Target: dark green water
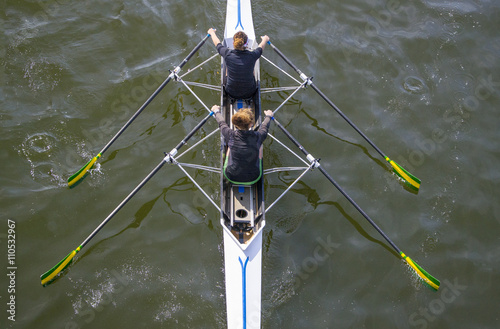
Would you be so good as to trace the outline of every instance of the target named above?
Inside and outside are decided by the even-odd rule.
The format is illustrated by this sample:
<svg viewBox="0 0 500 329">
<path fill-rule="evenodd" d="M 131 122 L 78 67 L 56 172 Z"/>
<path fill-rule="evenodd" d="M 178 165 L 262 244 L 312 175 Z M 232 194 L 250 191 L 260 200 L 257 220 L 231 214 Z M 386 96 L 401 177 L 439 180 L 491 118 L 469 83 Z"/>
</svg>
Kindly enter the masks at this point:
<svg viewBox="0 0 500 329">
<path fill-rule="evenodd" d="M 263 328 L 498 328 L 500 285 L 499 129 L 500 83 L 500 5 L 493 1 L 265 1 L 253 1 L 256 35 L 266 34 L 303 71 L 310 77 L 377 146 L 423 181 L 418 195 L 401 185 L 383 159 L 310 88 L 298 94 L 276 116 L 326 168 L 335 179 L 401 249 L 442 282 L 440 291 L 434 293 L 417 281 L 387 243 L 347 201 L 316 171 L 310 174 L 268 214 L 263 256 Z M 180 84 L 170 83 L 103 156 L 96 169 L 76 188 L 69 190 L 65 180 L 95 156 L 169 73 L 203 37 L 210 26 L 223 31 L 226 1 L 52 1 L 2 1 L 0 52 L 0 210 L 0 238 L 2 277 L 0 281 L 0 328 L 223 328 L 226 322 L 222 238 L 217 211 L 175 167 L 166 165 L 82 251 L 68 271 L 51 286 L 42 288 L 38 277 L 80 244 L 207 112 Z M 183 160 L 212 166 L 218 162 L 217 138 Z M 266 144 L 266 166 L 297 163 L 270 139 Z M 267 177 L 268 202 L 272 202 L 294 177 L 292 173 Z M 185 79 L 215 84 L 221 80 L 216 60 Z M 15 221 L 15 293 L 9 290 L 8 230 Z M 279 71 L 262 61 L 262 86 L 291 85 Z M 194 171 L 205 189 L 217 199 L 217 177 Z M 263 95 L 264 108 L 275 109 L 288 93 Z M 194 66 L 213 54 L 215 48 L 208 42 L 188 65 Z M 220 102 L 215 92 L 196 89 L 208 106 Z M 11 296 L 15 297 L 15 322 L 8 320 Z M 286 69 L 269 47 L 263 54 Z M 201 129 L 204 136 L 214 129 L 215 121 Z M 286 139 L 274 126 L 270 131 L 282 140 Z"/>
</svg>

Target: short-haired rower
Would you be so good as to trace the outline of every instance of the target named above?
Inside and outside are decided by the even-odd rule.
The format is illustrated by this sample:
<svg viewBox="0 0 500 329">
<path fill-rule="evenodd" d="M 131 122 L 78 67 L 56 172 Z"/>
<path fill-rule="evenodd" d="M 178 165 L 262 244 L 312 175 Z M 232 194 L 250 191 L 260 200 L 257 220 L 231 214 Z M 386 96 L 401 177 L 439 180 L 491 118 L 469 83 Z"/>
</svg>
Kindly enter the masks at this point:
<svg viewBox="0 0 500 329">
<path fill-rule="evenodd" d="M 267 35 L 261 36 L 261 41 L 257 48 L 253 50 L 246 50 L 248 38 L 244 32 L 240 31 L 234 34 L 233 39 L 234 50 L 224 46 L 216 35 L 214 29 L 210 28 L 208 31 L 219 54 L 224 58 L 227 68 L 227 81 L 225 85 L 226 92 L 234 99 L 247 99 L 252 97 L 257 88 L 254 73 L 254 67 L 256 62 L 261 56 L 266 44 L 270 39 Z"/>
</svg>

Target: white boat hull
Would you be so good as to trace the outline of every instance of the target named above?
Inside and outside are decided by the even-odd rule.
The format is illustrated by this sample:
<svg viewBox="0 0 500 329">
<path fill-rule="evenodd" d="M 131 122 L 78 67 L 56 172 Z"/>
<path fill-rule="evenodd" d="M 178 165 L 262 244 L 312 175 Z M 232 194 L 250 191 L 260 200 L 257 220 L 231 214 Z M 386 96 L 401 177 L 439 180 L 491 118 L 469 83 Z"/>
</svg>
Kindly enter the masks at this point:
<svg viewBox="0 0 500 329">
<path fill-rule="evenodd" d="M 228 328 L 261 328 L 261 307 L 262 253 L 262 229 L 249 246 L 244 250 L 234 243 L 234 239 L 231 233 L 224 229 L 224 253 L 226 285 L 226 299 Z"/>
<path fill-rule="evenodd" d="M 265 220 L 263 214 L 262 181 L 256 185 L 255 193 L 259 193 L 256 212 L 260 215 L 252 233 L 244 236 L 251 238 L 244 238 L 235 232 L 228 223 L 228 218 L 221 213 L 221 224 L 223 228 L 226 297 L 227 325 L 229 329 L 261 329 L 261 321 L 262 257 L 262 232 L 265 225 Z M 255 49 L 258 44 L 255 35 L 250 0 L 227 0 L 226 22 L 224 34 L 224 44 L 232 48 L 234 34 L 239 31 L 245 32 L 248 37 L 248 48 Z M 258 83 L 260 79 L 258 60 L 253 71 Z M 260 113 L 260 103 L 258 99 L 260 92 L 258 92 L 254 104 L 255 111 Z M 226 215 L 230 216 L 228 207 L 224 203 L 229 201 L 223 196 L 222 211 L 226 211 Z M 230 115 L 227 109 L 227 98 L 222 97 L 226 115 Z M 221 185 L 226 187 L 223 180 Z M 224 190 L 223 195 L 229 192 Z"/>
<path fill-rule="evenodd" d="M 232 45 L 232 38 L 235 33 L 239 31 L 244 31 L 247 36 L 248 36 L 249 40 L 248 44 L 251 49 L 254 41 L 256 43 L 251 6 L 251 0 L 227 0 L 226 22 L 224 36 L 228 45 Z"/>
</svg>

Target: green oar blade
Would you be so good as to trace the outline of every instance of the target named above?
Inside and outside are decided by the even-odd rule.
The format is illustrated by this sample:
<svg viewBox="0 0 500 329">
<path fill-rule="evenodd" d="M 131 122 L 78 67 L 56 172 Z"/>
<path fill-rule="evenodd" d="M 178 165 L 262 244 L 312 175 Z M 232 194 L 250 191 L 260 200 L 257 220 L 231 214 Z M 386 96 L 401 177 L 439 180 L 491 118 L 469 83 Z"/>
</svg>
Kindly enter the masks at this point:
<svg viewBox="0 0 500 329">
<path fill-rule="evenodd" d="M 409 257 L 407 256 L 402 252 L 401 251 L 401 255 L 404 260 L 414 269 L 418 276 L 422 279 L 424 283 L 432 289 L 436 291 L 438 290 L 440 285 L 440 281 L 439 280 L 435 278 L 416 263 Z"/>
<path fill-rule="evenodd" d="M 401 166 L 392 160 L 390 158 L 386 157 L 386 161 L 390 163 L 393 168 L 395 173 L 400 177 L 407 182 L 409 186 L 417 190 L 418 191 L 420 187 L 421 183 L 420 179 L 419 179 L 406 170 Z"/>
<path fill-rule="evenodd" d="M 101 153 L 100 152 L 97 156 L 92 159 L 83 167 L 76 173 L 70 177 L 68 179 L 68 185 L 70 188 L 72 187 L 83 179 L 91 168 L 92 168 L 97 160 L 101 157 Z"/>
<path fill-rule="evenodd" d="M 40 277 L 42 286 L 45 286 L 51 283 L 72 261 L 75 255 L 80 251 L 81 247 L 80 245 L 78 248 L 74 250 L 56 265 Z"/>
</svg>

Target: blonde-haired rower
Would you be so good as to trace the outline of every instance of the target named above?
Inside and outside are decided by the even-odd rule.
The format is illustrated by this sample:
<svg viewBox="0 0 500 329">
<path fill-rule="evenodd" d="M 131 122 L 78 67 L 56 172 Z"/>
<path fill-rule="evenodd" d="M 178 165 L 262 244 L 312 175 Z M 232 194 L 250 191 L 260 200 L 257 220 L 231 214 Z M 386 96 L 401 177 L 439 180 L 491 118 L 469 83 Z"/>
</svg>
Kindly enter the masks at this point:
<svg viewBox="0 0 500 329">
<path fill-rule="evenodd" d="M 220 113 L 220 106 L 214 105 L 212 110 L 219 125 L 222 134 L 228 146 L 228 151 L 224 166 L 224 175 L 231 182 L 239 184 L 252 184 L 259 180 L 262 174 L 262 159 L 261 148 L 263 141 L 266 139 L 273 112 L 267 109 L 264 113 L 266 117 L 257 131 L 252 130 L 255 121 L 253 113 L 250 109 L 242 109 L 233 115 L 231 120 L 236 129 L 234 130 L 229 127 Z"/>
</svg>

